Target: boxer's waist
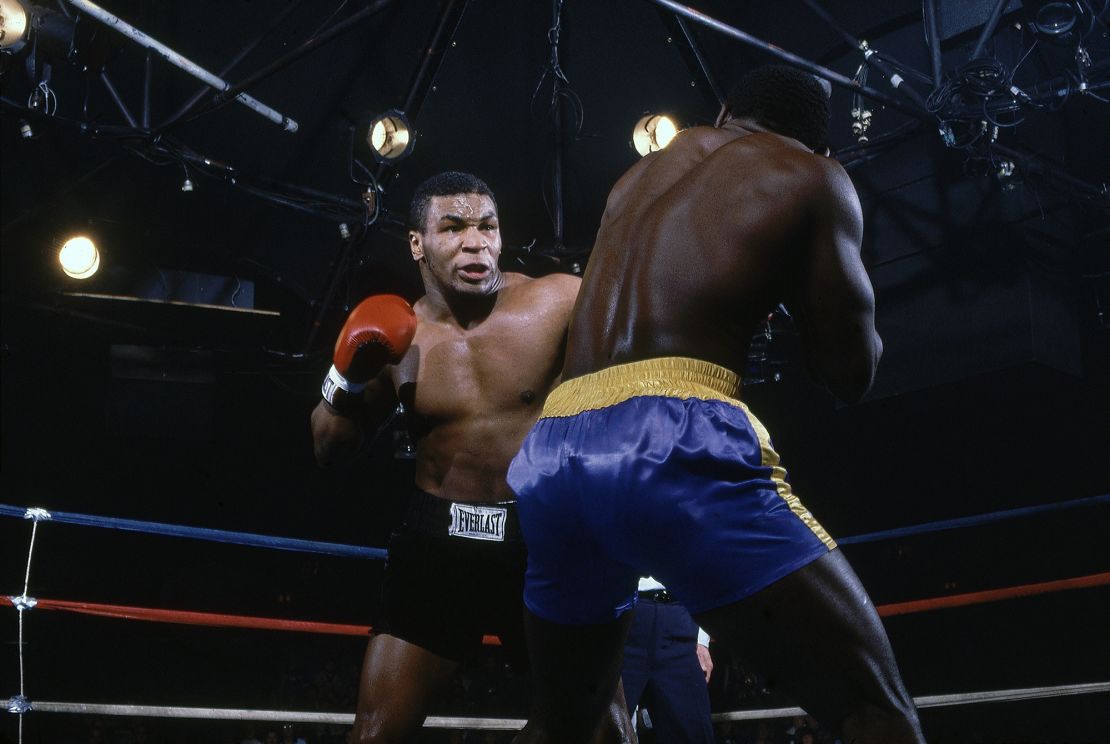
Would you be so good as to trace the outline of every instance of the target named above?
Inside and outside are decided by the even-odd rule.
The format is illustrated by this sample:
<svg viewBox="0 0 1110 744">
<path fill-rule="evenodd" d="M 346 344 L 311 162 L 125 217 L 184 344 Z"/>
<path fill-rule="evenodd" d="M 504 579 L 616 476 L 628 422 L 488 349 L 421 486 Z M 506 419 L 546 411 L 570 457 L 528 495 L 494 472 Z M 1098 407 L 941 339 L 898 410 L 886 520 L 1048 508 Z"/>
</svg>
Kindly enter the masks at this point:
<svg viewBox="0 0 1110 744">
<path fill-rule="evenodd" d="M 685 357 L 660 357 L 613 366 L 566 381 L 554 389 L 546 400 L 541 418 L 572 416 L 586 411 L 609 407 L 639 396 L 659 396 L 683 399 L 715 400 L 738 405 L 741 383 L 738 373 L 712 363 Z"/>
<path fill-rule="evenodd" d="M 450 501 L 418 489 L 414 489 L 408 500 L 404 521 L 406 528 L 432 536 L 494 542 L 521 543 L 522 539 L 515 501 L 501 502 L 475 503 Z"/>
</svg>

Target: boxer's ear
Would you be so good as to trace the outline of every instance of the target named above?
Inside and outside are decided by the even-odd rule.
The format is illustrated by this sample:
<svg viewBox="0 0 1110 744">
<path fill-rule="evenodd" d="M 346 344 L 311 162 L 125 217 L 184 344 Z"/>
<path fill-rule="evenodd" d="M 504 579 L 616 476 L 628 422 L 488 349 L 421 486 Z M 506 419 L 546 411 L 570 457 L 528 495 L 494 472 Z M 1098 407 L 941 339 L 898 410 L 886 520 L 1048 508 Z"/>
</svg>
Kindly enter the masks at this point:
<svg viewBox="0 0 1110 744">
<path fill-rule="evenodd" d="M 419 261 L 424 259 L 424 253 L 422 243 L 422 237 L 420 233 L 414 230 L 410 230 L 408 234 L 408 239 L 410 247 L 410 251 L 414 261 Z"/>
</svg>

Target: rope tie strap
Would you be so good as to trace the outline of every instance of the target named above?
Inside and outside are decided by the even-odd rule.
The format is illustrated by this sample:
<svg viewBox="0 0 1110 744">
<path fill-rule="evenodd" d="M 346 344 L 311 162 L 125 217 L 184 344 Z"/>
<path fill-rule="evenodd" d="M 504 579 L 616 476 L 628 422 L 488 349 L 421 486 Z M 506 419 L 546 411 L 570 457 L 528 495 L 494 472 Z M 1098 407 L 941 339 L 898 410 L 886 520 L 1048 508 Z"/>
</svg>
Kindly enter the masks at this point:
<svg viewBox="0 0 1110 744">
<path fill-rule="evenodd" d="M 27 509 L 23 517 L 25 519 L 31 519 L 36 522 L 44 520 L 48 520 L 52 519 L 51 513 L 44 508 L 32 507 Z"/>
<path fill-rule="evenodd" d="M 21 694 L 8 699 L 6 706 L 7 712 L 15 714 L 22 714 L 34 710 L 33 706 L 26 697 Z"/>
<path fill-rule="evenodd" d="M 11 602 L 12 606 L 16 608 L 19 612 L 32 609 L 38 604 L 38 600 L 36 598 L 28 596 L 25 593 L 17 596 L 9 596 L 8 598 Z"/>
</svg>

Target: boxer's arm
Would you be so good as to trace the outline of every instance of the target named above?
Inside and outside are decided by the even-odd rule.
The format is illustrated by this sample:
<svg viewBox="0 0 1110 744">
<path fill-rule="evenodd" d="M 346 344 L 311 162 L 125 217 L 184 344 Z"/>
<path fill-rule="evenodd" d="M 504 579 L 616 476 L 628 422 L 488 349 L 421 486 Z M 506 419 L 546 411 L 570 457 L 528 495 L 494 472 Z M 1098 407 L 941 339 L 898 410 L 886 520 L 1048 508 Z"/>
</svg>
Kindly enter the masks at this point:
<svg viewBox="0 0 1110 744">
<path fill-rule="evenodd" d="M 796 290 L 795 313 L 809 365 L 814 376 L 838 398 L 847 402 L 859 400 L 870 388 L 882 350 L 882 344 L 875 328 L 875 302 L 873 289 L 860 255 L 863 228 L 862 211 L 854 188 L 846 172 L 836 161 L 822 158 L 816 162 L 819 170 L 814 182 L 817 186 L 813 207 L 813 230 L 811 242 L 800 273 L 800 282 Z"/>
<path fill-rule="evenodd" d="M 341 412 L 323 399 L 317 405 L 310 416 L 315 458 L 321 467 L 328 467 L 350 459 L 359 452 L 365 442 L 367 434 L 377 432 L 393 413 L 398 404 L 388 366 L 375 378 L 368 383 L 361 396 L 361 406 L 354 410 Z"/>
<path fill-rule="evenodd" d="M 414 338 L 417 322 L 413 309 L 403 298 L 393 295 L 374 295 L 363 300 L 352 310 L 337 338 L 332 365 L 321 388 L 322 400 L 313 412 L 311 421 L 316 459 L 322 467 L 348 458 L 358 452 L 366 431 L 376 431 L 395 407 L 396 401 L 389 365 L 398 363 L 407 352 Z"/>
<path fill-rule="evenodd" d="M 544 323 L 550 323 L 559 330 L 551 335 L 560 337 L 558 349 L 558 368 L 560 372 L 551 383 L 552 390 L 562 382 L 562 371 L 570 323 L 576 299 L 581 286 L 581 277 L 568 274 L 556 273 L 532 280 L 531 286 L 535 289 L 531 301 L 551 312 L 544 313 Z"/>
</svg>

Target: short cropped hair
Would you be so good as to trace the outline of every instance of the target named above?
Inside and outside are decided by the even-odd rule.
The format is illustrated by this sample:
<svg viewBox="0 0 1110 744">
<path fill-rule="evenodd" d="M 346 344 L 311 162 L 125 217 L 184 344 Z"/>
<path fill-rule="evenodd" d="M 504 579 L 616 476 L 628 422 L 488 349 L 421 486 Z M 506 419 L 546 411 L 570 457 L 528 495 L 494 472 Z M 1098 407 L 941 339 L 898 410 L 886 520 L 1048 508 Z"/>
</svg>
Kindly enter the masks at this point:
<svg viewBox="0 0 1110 744">
<path fill-rule="evenodd" d="M 817 78 L 806 72 L 784 65 L 768 65 L 751 70 L 731 89 L 726 102 L 730 115 L 734 117 L 749 116 L 775 132 L 798 140 L 812 150 L 825 148 L 829 117 L 829 101 L 826 89 Z"/>
<path fill-rule="evenodd" d="M 417 187 L 412 200 L 408 217 L 409 228 L 416 231 L 424 231 L 429 204 L 433 197 L 461 194 L 476 194 L 488 196 L 497 208 L 496 198 L 488 185 L 478 177 L 468 173 L 456 171 L 446 171 L 428 178 Z"/>
</svg>

